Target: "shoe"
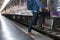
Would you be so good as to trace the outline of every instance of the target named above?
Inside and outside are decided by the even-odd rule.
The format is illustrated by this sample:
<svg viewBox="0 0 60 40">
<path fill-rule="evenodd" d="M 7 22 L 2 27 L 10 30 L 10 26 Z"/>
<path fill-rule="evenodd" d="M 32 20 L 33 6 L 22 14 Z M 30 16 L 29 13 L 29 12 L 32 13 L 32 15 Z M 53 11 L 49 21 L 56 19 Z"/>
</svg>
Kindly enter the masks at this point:
<svg viewBox="0 0 60 40">
<path fill-rule="evenodd" d="M 43 29 L 48 27 L 48 24 L 42 24 L 42 27 Z"/>
<path fill-rule="evenodd" d="M 48 24 L 47 24 L 43 24 L 41 25 L 48 26 Z"/>
<path fill-rule="evenodd" d="M 28 34 L 29 36 L 34 35 L 32 32 L 28 32 Z"/>
</svg>

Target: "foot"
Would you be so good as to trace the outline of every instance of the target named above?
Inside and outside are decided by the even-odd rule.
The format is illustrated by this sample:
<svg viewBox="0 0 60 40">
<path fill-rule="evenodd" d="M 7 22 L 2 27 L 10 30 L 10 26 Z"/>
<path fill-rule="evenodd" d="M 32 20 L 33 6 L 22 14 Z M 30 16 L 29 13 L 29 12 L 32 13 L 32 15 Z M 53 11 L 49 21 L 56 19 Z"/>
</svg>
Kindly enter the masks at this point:
<svg viewBox="0 0 60 40">
<path fill-rule="evenodd" d="M 42 28 L 47 28 L 48 26 L 48 24 L 42 24 Z"/>
<path fill-rule="evenodd" d="M 34 35 L 32 32 L 28 32 L 28 34 L 29 36 Z"/>
</svg>

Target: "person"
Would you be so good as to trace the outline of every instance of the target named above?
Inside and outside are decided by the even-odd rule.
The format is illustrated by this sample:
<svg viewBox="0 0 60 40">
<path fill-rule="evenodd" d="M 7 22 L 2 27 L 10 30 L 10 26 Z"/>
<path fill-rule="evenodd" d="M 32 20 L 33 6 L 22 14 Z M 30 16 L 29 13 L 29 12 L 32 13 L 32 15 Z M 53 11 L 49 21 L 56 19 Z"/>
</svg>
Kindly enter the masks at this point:
<svg viewBox="0 0 60 40">
<path fill-rule="evenodd" d="M 44 9 L 48 10 L 49 8 L 43 5 L 40 0 L 34 0 L 34 5 L 32 10 L 31 10 L 33 15 L 32 20 L 29 25 L 28 32 L 29 35 L 32 35 L 31 29 L 32 31 L 32 26 L 35 22 L 38 16 L 40 15 L 40 16 L 41 17 L 43 21 L 42 20 L 42 24 L 45 24 L 45 20 L 43 15 L 41 15 L 40 14 L 39 10 L 40 6 L 43 10 Z"/>
</svg>

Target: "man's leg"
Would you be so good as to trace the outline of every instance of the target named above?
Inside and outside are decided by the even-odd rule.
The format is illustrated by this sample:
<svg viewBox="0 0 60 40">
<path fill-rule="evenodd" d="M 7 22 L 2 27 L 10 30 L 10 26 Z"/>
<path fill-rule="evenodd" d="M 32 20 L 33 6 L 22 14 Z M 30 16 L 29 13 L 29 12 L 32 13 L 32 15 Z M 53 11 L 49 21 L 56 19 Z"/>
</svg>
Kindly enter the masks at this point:
<svg viewBox="0 0 60 40">
<path fill-rule="evenodd" d="M 32 19 L 32 20 L 29 25 L 28 32 L 31 33 L 32 27 L 32 26 L 34 23 L 37 17 L 37 15 L 36 17 L 37 13 L 34 13 Z"/>
<path fill-rule="evenodd" d="M 41 16 L 42 22 L 42 24 L 45 24 L 45 16 L 44 12 Z"/>
<path fill-rule="evenodd" d="M 48 12 L 44 12 L 40 15 L 42 15 L 42 23 L 47 25 L 45 22 L 45 17 L 51 16 L 50 15 L 50 13 Z M 47 14 L 48 14 L 48 15 L 47 16 Z"/>
<path fill-rule="evenodd" d="M 43 30 L 45 28 L 47 28 L 48 24 L 45 23 L 45 15 L 47 14 L 43 13 L 41 16 L 42 22 L 42 26 Z"/>
<path fill-rule="evenodd" d="M 41 27 L 40 27 L 42 30 L 42 25 L 45 24 L 45 15 L 42 13 L 40 13 L 40 18 L 39 16 L 40 20 L 39 18 L 39 23 Z"/>
</svg>

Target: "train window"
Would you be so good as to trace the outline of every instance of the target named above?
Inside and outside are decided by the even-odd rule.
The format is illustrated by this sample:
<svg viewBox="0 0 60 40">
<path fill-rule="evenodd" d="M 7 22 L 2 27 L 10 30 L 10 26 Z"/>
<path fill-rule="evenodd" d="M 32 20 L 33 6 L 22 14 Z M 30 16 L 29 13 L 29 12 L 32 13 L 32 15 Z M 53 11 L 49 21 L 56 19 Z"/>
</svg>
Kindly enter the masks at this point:
<svg viewBox="0 0 60 40">
<path fill-rule="evenodd" d="M 49 9 L 51 9 L 51 13 L 50 13 L 52 17 L 60 17 L 60 0 L 50 0 L 50 4 L 51 8 Z"/>
<path fill-rule="evenodd" d="M 51 4 L 50 2 L 52 9 L 51 7 L 51 11 L 60 11 L 60 0 L 50 0 Z"/>
</svg>

